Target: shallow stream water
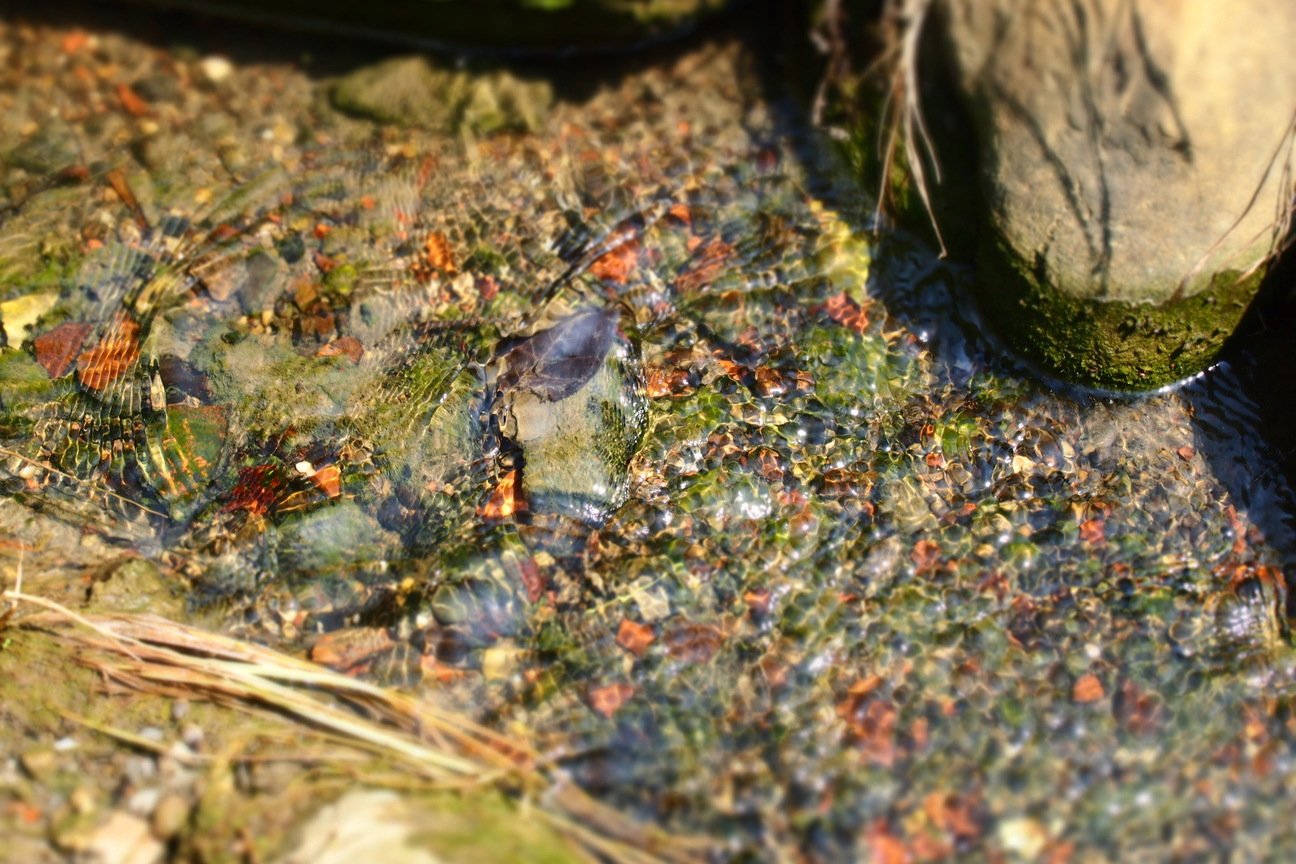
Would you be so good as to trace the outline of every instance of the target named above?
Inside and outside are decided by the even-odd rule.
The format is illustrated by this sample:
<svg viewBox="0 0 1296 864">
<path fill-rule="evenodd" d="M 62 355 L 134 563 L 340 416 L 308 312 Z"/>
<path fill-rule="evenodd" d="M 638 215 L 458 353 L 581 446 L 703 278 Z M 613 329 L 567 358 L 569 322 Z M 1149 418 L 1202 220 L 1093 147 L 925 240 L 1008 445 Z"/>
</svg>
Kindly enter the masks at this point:
<svg viewBox="0 0 1296 864">
<path fill-rule="evenodd" d="M 531 107 L 499 126 L 468 111 L 444 130 L 384 125 L 338 111 L 329 95 L 347 60 L 304 61 L 333 44 L 283 37 L 234 48 L 235 30 L 203 24 L 161 33 L 151 17 L 51 21 L 32 11 L 0 19 L 0 314 L 0 572 L 107 585 L 148 568 L 174 613 L 385 683 L 416 688 L 503 729 L 521 730 L 587 790 L 641 818 L 716 840 L 719 858 L 761 860 L 1158 860 L 1278 859 L 1296 843 L 1283 812 L 1293 776 L 1292 666 L 1283 566 L 1293 550 L 1284 455 L 1265 439 L 1255 350 L 1171 391 L 1138 398 L 1099 397 L 1044 381 L 1001 354 L 965 301 L 972 274 L 901 231 L 875 231 L 872 200 L 793 104 L 770 92 L 767 43 L 723 21 L 713 30 L 579 82 L 528 68 L 479 99 L 528 90 Z"/>
</svg>

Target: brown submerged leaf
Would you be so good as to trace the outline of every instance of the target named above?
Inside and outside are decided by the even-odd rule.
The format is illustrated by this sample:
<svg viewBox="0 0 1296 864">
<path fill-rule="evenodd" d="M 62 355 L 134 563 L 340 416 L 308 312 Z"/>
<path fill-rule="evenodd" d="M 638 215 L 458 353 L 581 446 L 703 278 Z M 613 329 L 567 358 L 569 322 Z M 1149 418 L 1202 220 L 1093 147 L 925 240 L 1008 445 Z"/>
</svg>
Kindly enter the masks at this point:
<svg viewBox="0 0 1296 864">
<path fill-rule="evenodd" d="M 58 378 L 67 373 L 92 328 L 92 324 L 67 322 L 34 339 L 33 346 L 36 360 L 47 372 L 51 378 Z"/>
</svg>

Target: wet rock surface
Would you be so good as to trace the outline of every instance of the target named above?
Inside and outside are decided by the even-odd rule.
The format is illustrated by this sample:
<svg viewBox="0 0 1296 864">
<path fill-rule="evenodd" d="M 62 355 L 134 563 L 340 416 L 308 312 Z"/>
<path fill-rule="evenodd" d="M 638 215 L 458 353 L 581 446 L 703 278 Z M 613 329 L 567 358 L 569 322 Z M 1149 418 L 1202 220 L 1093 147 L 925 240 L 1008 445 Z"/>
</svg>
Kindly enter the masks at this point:
<svg viewBox="0 0 1296 864">
<path fill-rule="evenodd" d="M 554 99 L 538 130 L 443 132 L 352 117 L 329 102 L 334 78 L 305 74 L 286 58 L 217 62 L 222 31 L 195 30 L 195 49 L 162 49 L 142 33 L 9 18 L 0 20 L 0 157 L 26 147 L 0 174 L 0 365 L 0 576 L 84 611 L 150 608 L 421 696 L 528 740 L 573 782 L 644 823 L 706 837 L 713 858 L 851 860 L 867 854 L 930 860 L 1203 858 L 1225 849 L 1282 849 L 1291 842 L 1280 813 L 1291 775 L 1293 669 L 1282 566 L 1291 547 L 1270 502 L 1242 500 L 1224 464 L 1245 477 L 1265 464 L 1259 439 L 1216 434 L 1212 421 L 1246 415 L 1204 389 L 1123 402 L 1051 390 L 991 351 L 959 297 L 969 276 L 907 237 L 868 232 L 869 206 L 809 132 L 787 121 L 756 75 L 763 42 L 698 41 Z M 50 680 L 58 657 L 25 628 L 4 644 L 0 826 L 26 850 L 88 843 L 104 825 L 147 830 L 175 861 L 316 855 L 308 814 L 357 786 L 401 784 L 394 770 L 340 771 L 322 798 L 300 764 L 205 762 L 181 783 L 149 780 L 163 764 L 93 733 L 108 763 L 51 755 L 74 730 L 110 726 L 162 747 L 246 755 L 228 718 L 136 716 L 151 703 L 76 685 L 75 722 L 20 694 Z M 74 149 L 33 144 L 57 120 L 78 131 Z M 74 772 L 93 789 L 73 807 Z"/>
</svg>

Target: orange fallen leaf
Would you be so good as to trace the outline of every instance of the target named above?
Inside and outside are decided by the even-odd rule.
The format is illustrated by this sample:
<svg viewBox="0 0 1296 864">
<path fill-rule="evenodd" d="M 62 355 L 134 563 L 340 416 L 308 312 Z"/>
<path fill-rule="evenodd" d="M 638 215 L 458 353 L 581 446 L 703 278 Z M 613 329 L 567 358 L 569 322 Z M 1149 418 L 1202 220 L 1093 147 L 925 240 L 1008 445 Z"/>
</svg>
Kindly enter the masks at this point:
<svg viewBox="0 0 1296 864">
<path fill-rule="evenodd" d="M 718 356 L 717 363 L 725 373 L 729 377 L 736 381 L 740 381 L 749 374 L 749 370 L 744 366 L 724 358 Z"/>
<path fill-rule="evenodd" d="M 534 558 L 528 557 L 518 562 L 516 575 L 522 583 L 528 602 L 533 604 L 539 602 L 544 595 L 548 585 L 545 575 L 541 571 Z"/>
<path fill-rule="evenodd" d="M 1079 530 L 1080 536 L 1083 541 L 1095 545 L 1103 543 L 1105 539 L 1105 525 L 1103 520 L 1099 519 L 1091 519 L 1081 523 Z"/>
<path fill-rule="evenodd" d="M 616 644 L 637 657 L 642 658 L 650 645 L 656 640 L 654 629 L 649 625 L 637 623 L 627 619 L 623 619 L 620 624 L 616 638 Z"/>
<path fill-rule="evenodd" d="M 940 562 L 942 553 L 940 545 L 934 541 L 926 540 L 918 540 L 911 554 L 911 559 L 915 566 L 917 573 L 921 574 L 934 570 Z"/>
<path fill-rule="evenodd" d="M 40 807 L 22 802 L 14 801 L 5 805 L 4 812 L 10 814 L 17 816 L 22 822 L 28 825 L 34 825 L 40 822 L 44 814 Z"/>
<path fill-rule="evenodd" d="M 848 726 L 851 736 L 866 760 L 883 767 L 889 767 L 894 764 L 897 754 L 895 735 L 898 711 L 894 704 L 879 695 L 872 695 L 868 689 L 860 693 L 848 693 L 847 698 L 837 705 L 837 714 Z M 873 683 L 869 678 L 854 685 L 862 689 Z"/>
<path fill-rule="evenodd" d="M 768 447 L 761 447 L 756 454 L 756 471 L 767 480 L 774 482 L 781 481 L 785 473 L 782 459 L 778 452 Z"/>
<path fill-rule="evenodd" d="M 450 245 L 444 234 L 440 232 L 432 232 L 428 237 L 425 243 L 425 259 L 429 266 L 447 275 L 451 275 L 457 272 Z"/>
<path fill-rule="evenodd" d="M 979 836 L 981 831 L 975 812 L 976 808 L 974 799 L 950 793 L 933 792 L 924 797 L 923 808 L 928 817 L 937 828 L 960 838 L 969 839 Z"/>
<path fill-rule="evenodd" d="M 215 243 L 221 243 L 240 235 L 240 230 L 231 225 L 222 223 L 211 230 L 207 237 L 208 242 Z"/>
<path fill-rule="evenodd" d="M 705 624 L 681 623 L 668 632 L 665 637 L 668 652 L 671 657 L 688 663 L 701 664 L 710 661 L 722 646 L 725 639 L 725 633 L 716 626 Z"/>
<path fill-rule="evenodd" d="M 287 484 L 277 466 L 268 464 L 238 467 L 239 477 L 229 495 L 229 499 L 222 509 L 226 512 L 244 511 L 257 515 L 267 515 L 275 506 Z"/>
<path fill-rule="evenodd" d="M 336 670 L 345 672 L 356 668 L 379 652 L 389 649 L 395 645 L 386 628 L 357 628 L 323 634 L 316 641 L 308 653 L 309 658 L 314 662 Z"/>
<path fill-rule="evenodd" d="M 688 268 L 675 279 L 674 286 L 679 293 L 686 294 L 699 290 L 714 281 L 723 271 L 725 265 L 734 253 L 734 248 L 720 239 L 716 238 L 700 246 L 695 252 L 695 258 Z"/>
<path fill-rule="evenodd" d="M 514 470 L 508 472 L 502 477 L 486 503 L 479 508 L 478 515 L 484 518 L 497 519 L 503 519 L 508 518 L 518 512 L 527 511 L 527 505 L 521 494 L 518 471 Z"/>
<path fill-rule="evenodd" d="M 310 477 L 311 481 L 330 498 L 337 498 L 340 494 L 340 470 L 336 464 L 330 464 L 317 469 Z"/>
<path fill-rule="evenodd" d="M 1045 860 L 1045 864 L 1068 864 L 1072 859 L 1075 849 L 1075 842 L 1067 840 L 1057 842 L 1049 849 Z"/>
<path fill-rule="evenodd" d="M 621 707 L 633 697 L 635 689 L 632 685 L 624 683 L 617 683 L 608 685 L 591 687 L 588 694 L 589 703 L 592 709 L 606 718 L 612 718 Z"/>
<path fill-rule="evenodd" d="M 768 588 L 758 587 L 745 592 L 743 596 L 744 601 L 753 614 L 764 615 L 769 614 L 773 601 L 773 594 Z"/>
<path fill-rule="evenodd" d="M 670 395 L 671 391 L 669 372 L 659 367 L 652 367 L 648 369 L 645 384 L 645 392 L 649 399 L 659 399 Z"/>
<path fill-rule="evenodd" d="M 789 374 L 784 370 L 772 368 L 768 366 L 762 365 L 755 370 L 753 388 L 757 396 L 765 398 L 775 398 L 783 396 L 795 390 L 797 385 L 797 379 L 795 373 Z"/>
<path fill-rule="evenodd" d="M 829 298 L 822 306 L 823 311 L 828 315 L 830 319 L 862 335 L 868 327 L 869 320 L 863 307 L 852 299 L 845 291 L 839 294 Z"/>
<path fill-rule="evenodd" d="M 316 356 L 320 357 L 339 356 L 344 355 L 350 358 L 353 363 L 359 363 L 364 353 L 364 349 L 360 340 L 352 336 L 345 336 L 334 340 L 320 347 L 316 352 Z"/>
<path fill-rule="evenodd" d="M 1085 704 L 1096 702 L 1104 697 L 1105 692 L 1101 682 L 1093 673 L 1087 673 L 1076 680 L 1073 689 L 1073 699 L 1076 703 Z"/>
<path fill-rule="evenodd" d="M 861 699 L 878 688 L 882 683 L 882 679 L 878 674 L 873 674 L 856 682 L 849 688 L 847 692 L 849 696 L 855 699 Z"/>
<path fill-rule="evenodd" d="M 131 212 L 133 218 L 137 225 L 142 231 L 147 232 L 151 230 L 147 216 L 134 193 L 124 172 L 120 169 L 114 168 L 106 173 L 105 178 L 112 190 Z"/>
<path fill-rule="evenodd" d="M 1117 721 L 1133 734 L 1140 735 L 1155 731 L 1161 721 L 1161 704 L 1156 696 L 1145 692 L 1130 680 L 1126 678 L 1117 689 L 1113 699 L 1113 713 Z"/>
<path fill-rule="evenodd" d="M 119 312 L 107 330 L 95 346 L 79 355 L 77 362 L 78 378 L 83 385 L 95 390 L 101 390 L 132 369 L 139 358 L 139 324 L 125 312 Z"/>
<path fill-rule="evenodd" d="M 425 654 L 420 657 L 419 667 L 422 673 L 441 684 L 450 684 L 467 677 L 467 671 L 450 666 L 437 660 L 434 654 Z"/>
<path fill-rule="evenodd" d="M 416 187 L 420 189 L 424 188 L 431 178 L 437 169 L 439 164 L 438 160 L 433 154 L 426 154 L 422 160 L 416 180 Z"/>
<path fill-rule="evenodd" d="M 60 45 L 62 52 L 69 55 L 77 53 L 83 49 L 88 43 L 88 36 L 84 31 L 76 30 L 63 35 Z"/>
<path fill-rule="evenodd" d="M 594 261 L 589 268 L 589 272 L 597 278 L 617 284 L 625 284 L 633 273 L 638 263 L 638 254 L 639 242 L 633 239 L 617 246 Z"/>
<path fill-rule="evenodd" d="M 908 864 L 912 861 L 912 857 L 902 840 L 890 831 L 884 820 L 878 820 L 868 829 L 867 838 L 873 864 Z"/>
<path fill-rule="evenodd" d="M 148 103 L 143 99 L 128 85 L 120 82 L 116 87 L 116 91 L 123 108 L 133 116 L 140 117 L 147 115 L 150 111 Z"/>
<path fill-rule="evenodd" d="M 58 378 L 67 373 L 92 328 L 92 324 L 84 323 L 65 322 L 33 340 L 33 347 L 36 360 L 47 372 L 51 378 Z"/>
</svg>

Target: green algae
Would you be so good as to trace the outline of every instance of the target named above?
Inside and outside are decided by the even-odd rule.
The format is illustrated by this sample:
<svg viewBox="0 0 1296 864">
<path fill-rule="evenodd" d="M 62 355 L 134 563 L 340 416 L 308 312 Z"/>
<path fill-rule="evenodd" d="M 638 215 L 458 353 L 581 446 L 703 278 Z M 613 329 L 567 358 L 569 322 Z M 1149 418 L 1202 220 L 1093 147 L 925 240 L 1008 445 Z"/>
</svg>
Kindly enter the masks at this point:
<svg viewBox="0 0 1296 864">
<path fill-rule="evenodd" d="M 1194 295 L 1160 304 L 1139 304 L 1078 298 L 1039 285 L 1026 263 L 1019 261 L 1001 245 L 986 239 L 977 258 L 980 274 L 978 299 L 988 318 L 1009 347 L 1062 379 L 1106 390 L 1132 392 L 1151 390 L 1187 378 L 1208 367 L 1217 358 L 1225 342 L 1240 321 L 1265 274 L 1262 270 L 1248 275 L 1224 270 L 1213 278 L 1209 287 Z"/>
</svg>

